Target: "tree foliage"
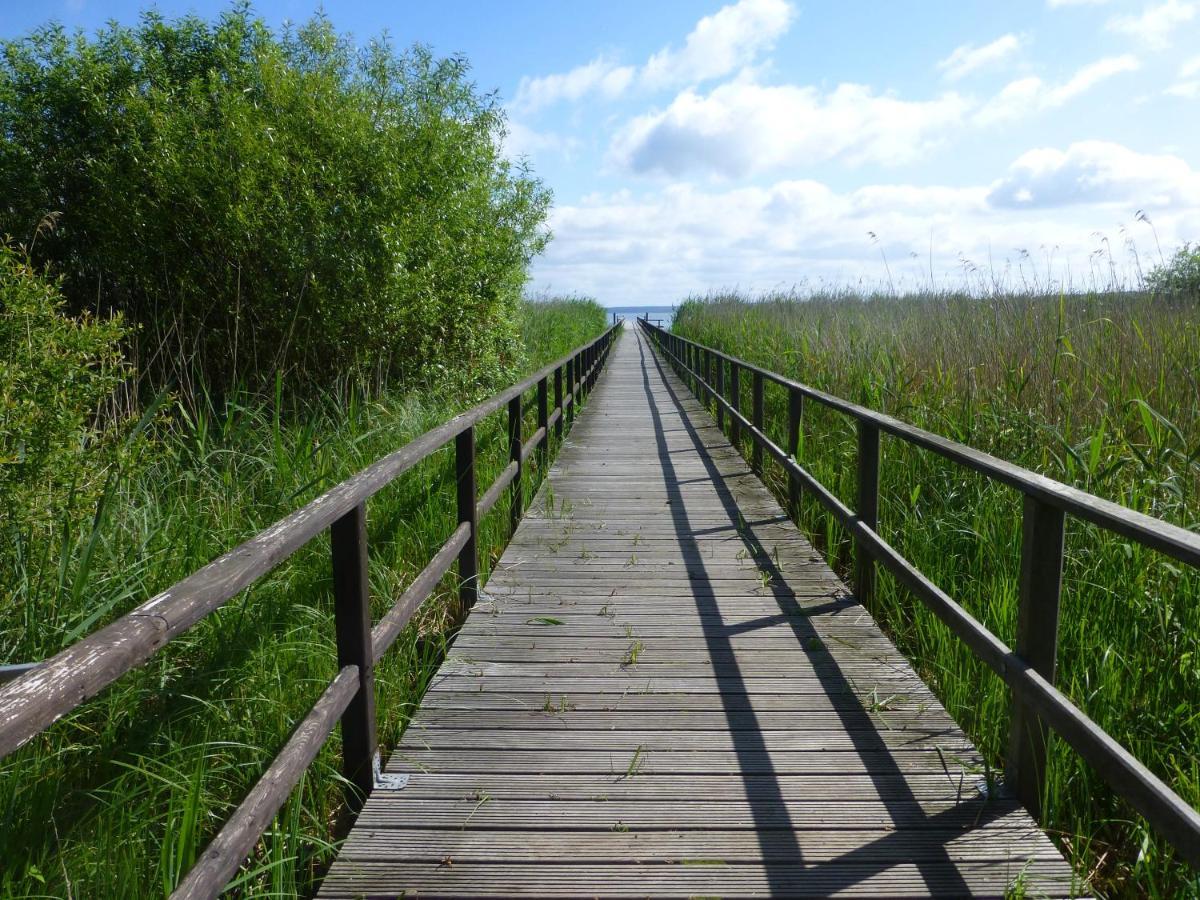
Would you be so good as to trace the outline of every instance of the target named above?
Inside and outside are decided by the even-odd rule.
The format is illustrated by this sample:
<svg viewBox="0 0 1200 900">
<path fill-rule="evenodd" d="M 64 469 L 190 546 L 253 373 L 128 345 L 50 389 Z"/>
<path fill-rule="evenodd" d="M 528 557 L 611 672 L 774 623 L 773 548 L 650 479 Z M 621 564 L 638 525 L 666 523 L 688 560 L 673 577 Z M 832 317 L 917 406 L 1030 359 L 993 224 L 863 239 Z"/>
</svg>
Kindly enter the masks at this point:
<svg viewBox="0 0 1200 900">
<path fill-rule="evenodd" d="M 20 251 L 0 243 L 0 508 L 4 509 L 7 526 L 0 535 L 0 571 L 9 572 L 19 550 L 43 552 L 56 531 L 86 520 L 94 511 L 106 479 L 115 467 L 132 464 L 145 442 L 128 442 L 127 422 L 110 412 L 98 415 L 130 373 L 119 352 L 125 328 L 119 320 L 76 319 L 64 314 L 57 284 L 36 274 Z"/>
<path fill-rule="evenodd" d="M 1185 244 L 1176 250 L 1170 261 L 1155 267 L 1146 278 L 1147 285 L 1154 293 L 1161 294 L 1188 295 L 1194 298 L 1200 298 L 1200 245 Z"/>
<path fill-rule="evenodd" d="M 496 98 L 477 91 L 461 58 L 438 59 L 420 45 L 398 54 L 383 38 L 358 49 L 320 16 L 301 27 L 274 31 L 242 5 L 210 22 L 192 16 L 171 21 L 147 12 L 135 28 L 113 24 L 91 37 L 50 25 L 0 49 L 0 231 L 23 240 L 48 213 L 61 213 L 55 232 L 36 241 L 33 260 L 59 274 L 71 312 L 117 310 L 138 328 L 138 367 L 215 386 L 271 377 L 277 371 L 315 381 L 358 371 L 407 377 L 449 358 L 462 367 L 499 365 L 516 350 L 513 323 L 529 260 L 544 247 L 548 192 L 522 167 L 501 154 L 506 121 Z"/>
</svg>

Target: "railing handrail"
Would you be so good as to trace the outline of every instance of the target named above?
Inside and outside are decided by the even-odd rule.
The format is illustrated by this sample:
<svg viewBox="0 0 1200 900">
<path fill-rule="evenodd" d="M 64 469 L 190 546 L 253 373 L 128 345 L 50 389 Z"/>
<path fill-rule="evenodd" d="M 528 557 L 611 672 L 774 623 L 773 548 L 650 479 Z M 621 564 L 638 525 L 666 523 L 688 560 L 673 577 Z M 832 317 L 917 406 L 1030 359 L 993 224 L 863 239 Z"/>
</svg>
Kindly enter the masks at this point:
<svg viewBox="0 0 1200 900">
<path fill-rule="evenodd" d="M 715 401 L 720 422 L 728 414 L 737 446 L 737 428 L 751 436 L 757 461 L 763 449 L 785 469 L 792 485 L 808 488 L 856 540 L 855 583 L 863 602 L 873 586 L 871 563 L 879 562 L 936 614 L 975 654 L 1011 687 L 1015 699 L 1009 749 L 1009 780 L 1015 792 L 1035 816 L 1040 816 L 1047 760 L 1046 728 L 1052 729 L 1096 769 L 1117 795 L 1124 799 L 1194 867 L 1200 870 L 1200 814 L 1054 687 L 1063 547 L 1063 515 L 1068 512 L 1200 568 L 1200 535 L 1125 508 L 884 415 L 814 389 L 638 319 L 660 349 L 691 381 L 695 395 Z M 1017 645 L 1011 649 L 903 557 L 876 530 L 880 430 L 906 439 L 1025 493 Z M 807 396 L 856 418 L 859 424 L 859 510 L 851 510 L 795 459 L 801 404 L 789 401 L 788 451 L 769 439 L 763 427 L 762 381 L 769 380 L 789 390 L 789 398 Z M 745 418 L 739 408 L 741 398 L 725 399 L 724 362 L 730 365 L 731 391 L 736 391 L 738 370 L 742 367 L 754 375 L 754 420 Z M 716 368 L 718 390 L 705 377 Z M 1118 511 L 1122 519 L 1110 521 Z"/>
<path fill-rule="evenodd" d="M 319 749 L 338 717 L 342 717 L 346 775 L 360 799 L 372 786 L 371 758 L 351 759 L 349 730 L 355 731 L 361 756 L 374 757 L 373 665 L 457 560 L 462 578 L 460 593 L 469 607 L 475 596 L 478 565 L 476 538 L 478 522 L 508 486 L 513 492 L 512 528 L 523 510 L 520 475 L 525 458 L 537 448 L 547 455 L 550 428 L 561 438 L 563 426 L 595 379 L 623 319 L 593 339 L 526 378 L 388 454 L 121 617 L 0 686 L 0 759 L 6 756 L 122 676 L 149 659 L 167 643 L 272 570 L 328 528 L 332 537 L 339 672 L 268 770 L 175 892 L 180 897 L 211 897 L 223 887 Z M 366 585 L 365 501 L 454 439 L 459 487 L 458 525 L 422 572 L 372 631 Z M 481 500 L 475 498 L 475 427 L 480 421 L 507 406 L 509 415 L 510 462 Z M 539 427 L 525 444 L 521 443 L 522 396 L 537 387 Z M 548 380 L 554 379 L 554 414 L 549 413 Z"/>
</svg>

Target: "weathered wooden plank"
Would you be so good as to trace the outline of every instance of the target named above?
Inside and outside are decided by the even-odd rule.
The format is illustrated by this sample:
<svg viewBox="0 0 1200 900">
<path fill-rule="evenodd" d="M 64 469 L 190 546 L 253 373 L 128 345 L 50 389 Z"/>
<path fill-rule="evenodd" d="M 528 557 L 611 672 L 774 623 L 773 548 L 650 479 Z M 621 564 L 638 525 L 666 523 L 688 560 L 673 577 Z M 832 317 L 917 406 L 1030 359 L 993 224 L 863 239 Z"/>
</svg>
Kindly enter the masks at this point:
<svg viewBox="0 0 1200 900">
<path fill-rule="evenodd" d="M 618 775 L 635 768 L 638 775 L 677 774 L 821 775 L 842 774 L 942 773 L 950 782 L 971 785 L 984 771 L 982 760 L 975 752 L 963 750 L 837 750 L 781 751 L 742 750 L 734 751 L 702 750 L 675 752 L 671 750 L 639 751 L 636 744 L 620 751 L 583 751 L 575 749 L 509 750 L 484 749 L 468 750 L 406 748 L 393 753 L 387 769 L 393 772 L 570 774 Z"/>
<path fill-rule="evenodd" d="M 549 865 L 544 862 L 519 864 L 396 863 L 392 861 L 350 861 L 331 872 L 322 896 L 356 898 L 365 894 L 417 892 L 422 896 L 527 896 L 548 897 L 591 896 L 636 898 L 718 896 L 726 898 L 776 896 L 824 898 L 829 896 L 884 897 L 950 895 L 1003 898 L 1019 893 L 1047 897 L 1077 897 L 1074 882 L 1060 860 L 1010 860 L 933 864 L 862 862 L 816 864 L 718 865 L 699 860 L 687 865 L 635 864 Z"/>
<path fill-rule="evenodd" d="M 401 794 L 388 795 L 383 799 L 461 799 L 484 794 L 490 797 L 529 800 L 595 800 L 602 798 L 649 802 L 684 802 L 738 798 L 806 802 L 815 797 L 835 796 L 849 801 L 922 799 L 971 800 L 988 787 L 982 775 L 961 781 L 947 777 L 944 772 L 809 774 L 659 774 L 629 778 L 623 771 L 618 773 L 566 774 L 410 773 L 410 782 Z M 1015 811 L 995 819 L 996 823 L 1025 827 L 1031 824 Z"/>
<path fill-rule="evenodd" d="M 1058 853 L 1023 817 L 1011 816 L 1019 824 L 1012 828 L 903 830 L 827 829 L 800 830 L 790 833 L 764 829 L 761 833 L 724 829 L 653 831 L 519 830 L 485 831 L 473 827 L 448 835 L 414 827 L 365 827 L 356 831 L 342 849 L 343 858 L 358 860 L 387 860 L 440 863 L 489 862 L 501 858 L 513 862 L 534 862 L 558 857 L 598 863 L 723 864 L 793 861 L 799 856 L 810 863 L 834 861 L 866 846 L 875 845 L 874 860 L 891 862 L 1007 860 L 1016 857 L 1052 860 Z"/>
</svg>

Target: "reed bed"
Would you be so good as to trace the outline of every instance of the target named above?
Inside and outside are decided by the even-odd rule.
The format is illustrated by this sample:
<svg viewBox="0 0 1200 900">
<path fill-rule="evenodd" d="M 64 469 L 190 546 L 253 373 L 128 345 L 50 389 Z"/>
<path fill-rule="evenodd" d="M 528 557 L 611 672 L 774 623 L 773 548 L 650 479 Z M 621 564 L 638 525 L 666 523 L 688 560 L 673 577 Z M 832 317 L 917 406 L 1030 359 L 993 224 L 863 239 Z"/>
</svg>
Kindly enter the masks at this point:
<svg viewBox="0 0 1200 900">
<path fill-rule="evenodd" d="M 969 296 L 927 293 L 900 297 L 713 295 L 684 301 L 673 320 L 676 333 L 847 399 L 874 408 L 1116 502 L 1191 529 L 1200 529 L 1200 306 L 1195 297 L 1170 298 L 1143 293 Z M 1069 521 L 1059 648 L 1059 686 L 1081 708 L 1196 807 L 1200 798 L 1200 574 L 1080 521 Z M 894 438 L 882 437 L 880 520 L 883 536 L 1004 641 L 1014 640 L 1020 545 L 1020 499 L 1017 493 Z M 1052 744 L 1044 823 L 1092 888 L 1109 896 L 1200 897 L 1200 879 L 1063 743 Z M 1004 764 L 1009 716 L 1008 690 L 920 603 L 881 572 L 875 614 L 996 768 Z M 815 403 L 807 403 L 798 460 L 845 502 L 855 504 L 855 423 Z M 802 501 L 798 520 L 835 567 L 846 573 L 852 555 L 845 535 L 810 497 Z M 766 430 L 781 442 L 788 408 L 783 389 L 766 385 Z M 768 466 L 775 489 L 785 489 L 779 470 Z"/>
</svg>

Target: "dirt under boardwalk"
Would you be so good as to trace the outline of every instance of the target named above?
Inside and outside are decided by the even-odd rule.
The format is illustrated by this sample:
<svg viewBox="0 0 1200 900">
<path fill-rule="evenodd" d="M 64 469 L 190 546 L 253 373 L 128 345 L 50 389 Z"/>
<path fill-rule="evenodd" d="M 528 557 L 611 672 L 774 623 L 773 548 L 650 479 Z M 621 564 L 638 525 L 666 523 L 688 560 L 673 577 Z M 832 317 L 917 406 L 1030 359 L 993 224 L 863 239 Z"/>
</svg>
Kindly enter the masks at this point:
<svg viewBox="0 0 1200 900">
<path fill-rule="evenodd" d="M 980 756 L 909 665 L 805 540 L 695 399 L 632 328 L 622 336 L 539 494 L 434 680 L 387 771 L 411 774 L 407 788 L 372 794 L 322 887 L 321 897 L 438 896 L 895 896 L 899 895 L 1074 896 L 1082 889 L 1056 849 L 1016 802 L 987 796 Z"/>
</svg>

